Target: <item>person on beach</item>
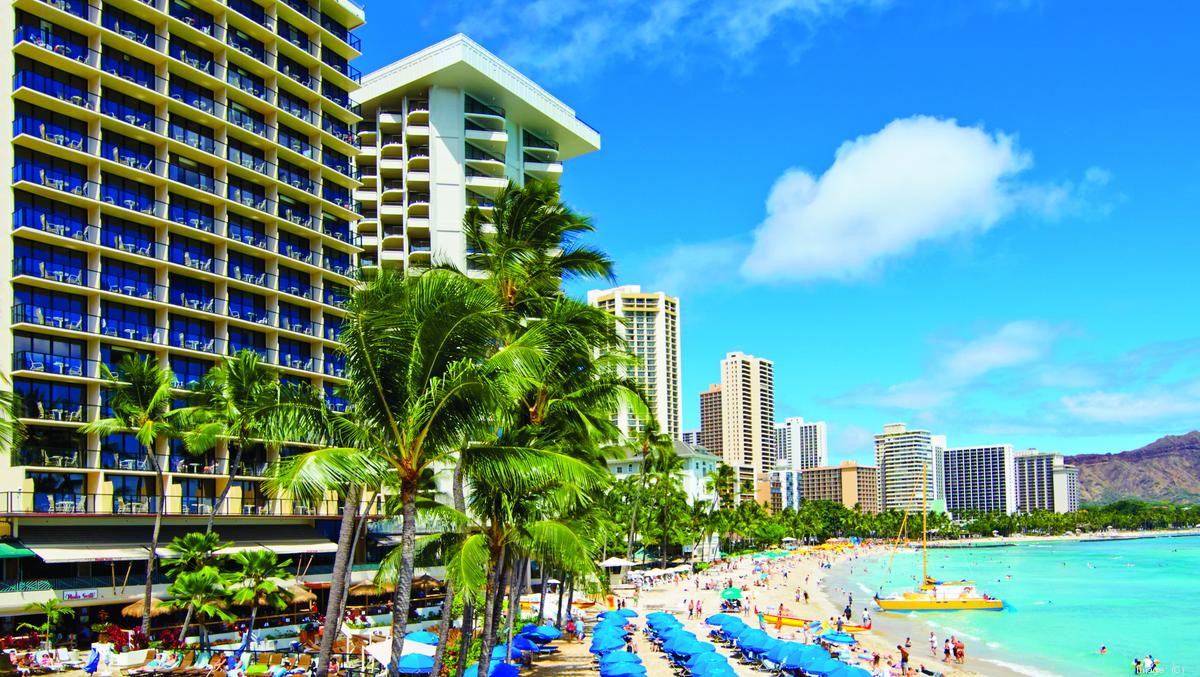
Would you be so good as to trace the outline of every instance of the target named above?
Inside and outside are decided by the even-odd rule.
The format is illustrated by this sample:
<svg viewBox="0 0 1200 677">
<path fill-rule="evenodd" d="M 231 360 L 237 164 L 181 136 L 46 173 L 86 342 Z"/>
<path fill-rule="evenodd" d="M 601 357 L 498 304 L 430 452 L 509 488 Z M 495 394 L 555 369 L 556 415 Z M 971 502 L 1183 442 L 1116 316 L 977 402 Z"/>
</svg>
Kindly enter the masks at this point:
<svg viewBox="0 0 1200 677">
<path fill-rule="evenodd" d="M 805 605 L 809 605 L 809 595 L 806 590 L 803 593 L 803 600 Z"/>
<path fill-rule="evenodd" d="M 1141 660 L 1139 658 L 1135 658 L 1133 661 L 1134 674 L 1143 674 L 1143 668 Z"/>
<path fill-rule="evenodd" d="M 929 638 L 929 644 L 931 655 L 936 658 L 937 652 L 937 641 L 935 635 L 931 630 Z"/>
<path fill-rule="evenodd" d="M 946 639 L 944 642 L 943 655 L 944 655 L 943 660 L 944 663 L 949 663 L 951 651 L 950 639 Z"/>
<path fill-rule="evenodd" d="M 963 664 L 965 661 L 965 646 L 961 639 L 955 642 L 955 659 L 958 664 Z"/>
<path fill-rule="evenodd" d="M 871 627 L 872 621 L 868 608 L 864 607 L 862 614 L 862 624 L 866 627 Z"/>
<path fill-rule="evenodd" d="M 907 674 L 907 670 L 909 658 L 909 653 L 907 649 L 901 645 L 897 645 L 896 648 L 900 654 L 900 666 L 901 674 Z"/>
</svg>

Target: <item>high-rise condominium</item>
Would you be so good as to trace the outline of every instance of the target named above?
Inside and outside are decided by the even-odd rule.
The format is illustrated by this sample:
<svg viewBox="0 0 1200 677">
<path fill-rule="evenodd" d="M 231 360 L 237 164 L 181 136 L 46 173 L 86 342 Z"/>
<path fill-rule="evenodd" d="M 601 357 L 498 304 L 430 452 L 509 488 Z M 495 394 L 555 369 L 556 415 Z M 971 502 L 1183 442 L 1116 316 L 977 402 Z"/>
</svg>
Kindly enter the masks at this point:
<svg viewBox="0 0 1200 677">
<path fill-rule="evenodd" d="M 827 433 L 825 421 L 813 421 L 807 422 L 801 417 L 788 417 L 784 422 L 775 424 L 775 439 L 776 451 L 775 466 L 795 470 L 828 465 Z"/>
<path fill-rule="evenodd" d="M 1016 510 L 1027 513 L 1039 510 L 1063 513 L 1078 511 L 1078 468 L 1064 463 L 1064 459 L 1061 454 L 1029 450 L 1015 453 L 1015 463 L 1017 502 Z"/>
<path fill-rule="evenodd" d="M 9 264 L 2 289 L 3 375 L 15 391 L 27 431 L 24 442 L 0 460 L 0 507 L 7 529 L 36 555 L 13 560 L 8 577 L 50 579 L 48 595 L 74 603 L 114 602 L 131 593 L 94 584 L 138 571 L 155 513 L 164 513 L 163 540 L 195 528 L 215 509 L 222 540 L 316 557 L 337 547 L 313 528 L 328 520 L 336 532 L 340 501 L 309 501 L 269 495 L 261 485 L 269 464 L 304 447 L 255 444 L 244 450 L 233 481 L 227 477 L 235 453 L 223 440 L 209 453 L 190 455 L 179 440 L 158 439 L 150 456 L 132 433 L 83 433 L 80 427 L 107 415 L 109 388 L 100 366 L 114 369 L 125 357 L 154 358 L 173 373 L 178 402 L 225 356 L 251 350 L 286 382 L 311 384 L 324 393 L 334 409 L 346 406 L 334 393 L 344 371 L 336 346 L 358 251 L 352 191 L 359 185 L 352 163 L 358 115 L 349 99 L 360 78 L 350 61 L 359 55 L 359 39 L 349 30 L 365 21 L 362 9 L 348 0 L 196 0 L 12 0 L 3 22 L 15 39 L 5 63 L 6 102 L 4 196 L 12 201 L 1 253 Z M 0 593 L 0 612 L 10 613 L 29 604 L 23 593 Z M 229 486 L 228 499 L 218 507 L 214 499 Z M 165 469 L 158 487 L 155 466 Z"/>
<path fill-rule="evenodd" d="M 701 443 L 701 433 L 699 429 L 695 429 L 691 430 L 686 430 L 681 433 L 681 440 L 686 443 L 693 446 L 703 446 Z"/>
<path fill-rule="evenodd" d="M 1016 475 L 1012 444 L 999 444 L 947 449 L 942 452 L 942 497 L 946 502 L 946 507 L 953 515 L 968 512 L 1000 512 L 1011 514 L 1017 511 L 1017 498 Z"/>
<path fill-rule="evenodd" d="M 661 432 L 679 440 L 681 433 L 679 300 L 662 292 L 642 292 L 638 285 L 626 285 L 604 290 L 592 290 L 587 293 L 588 303 L 621 319 L 618 329 L 638 363 L 628 369 L 628 373 L 642 387 L 650 409 L 657 421 Z M 643 423 L 634 416 L 626 405 L 617 414 L 617 425 L 625 434 L 642 429 Z"/>
<path fill-rule="evenodd" d="M 361 88 L 353 95 L 364 119 L 357 129 L 360 147 L 356 156 L 363 186 L 354 194 L 361 207 L 362 266 L 378 265 L 419 270 L 436 263 L 450 263 L 462 270 L 469 270 L 463 219 L 468 204 L 478 205 L 486 217 L 491 212 L 495 195 L 511 181 L 521 184 L 533 179 L 558 181 L 563 171 L 562 161 L 599 149 L 600 135 L 577 118 L 573 110 L 466 36 L 457 35 L 364 76 Z"/>
<path fill-rule="evenodd" d="M 774 462 L 775 433 L 774 428 L 773 365 L 771 361 L 732 351 L 721 361 L 721 383 L 701 394 L 701 436 L 703 444 L 727 464 L 737 469 L 739 500 L 768 501 L 770 486 L 768 476 Z"/>
<path fill-rule="evenodd" d="M 904 423 L 892 423 L 884 426 L 884 433 L 875 436 L 875 455 L 880 485 L 879 497 L 883 510 L 895 509 L 911 512 L 920 512 L 924 495 L 927 504 L 938 498 L 941 473 L 941 452 L 945 445 L 944 437 L 934 436 L 924 430 L 908 430 Z"/>
<path fill-rule="evenodd" d="M 839 503 L 848 508 L 858 508 L 864 512 L 875 513 L 880 511 L 878 492 L 878 469 L 870 466 L 861 466 L 852 461 L 844 461 L 840 465 L 805 468 L 800 474 L 801 486 L 799 492 L 806 500 L 826 500 Z"/>
</svg>

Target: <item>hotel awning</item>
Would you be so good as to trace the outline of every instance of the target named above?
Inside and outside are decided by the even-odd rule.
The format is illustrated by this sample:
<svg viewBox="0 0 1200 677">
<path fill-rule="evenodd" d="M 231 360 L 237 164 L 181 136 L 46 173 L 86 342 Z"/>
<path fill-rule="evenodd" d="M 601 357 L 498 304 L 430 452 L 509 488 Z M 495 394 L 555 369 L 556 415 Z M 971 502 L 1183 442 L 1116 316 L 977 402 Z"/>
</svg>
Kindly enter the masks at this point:
<svg viewBox="0 0 1200 677">
<path fill-rule="evenodd" d="M 150 531 L 148 527 L 110 526 L 81 528 L 77 527 L 58 527 L 38 525 L 23 527 L 20 532 L 20 539 L 33 553 L 48 563 L 93 562 L 143 560 L 147 559 Z M 336 552 L 337 544 L 322 536 L 310 527 L 298 525 L 269 526 L 261 525 L 217 525 L 216 530 L 223 540 L 233 543 L 220 554 L 267 549 L 282 555 L 331 553 Z M 157 553 L 160 558 L 170 558 L 176 555 L 164 546 L 173 538 L 201 528 L 172 525 L 161 528 Z"/>
<path fill-rule="evenodd" d="M 19 558 L 34 556 L 34 552 L 27 548 L 17 541 L 0 541 L 0 559 Z"/>
</svg>

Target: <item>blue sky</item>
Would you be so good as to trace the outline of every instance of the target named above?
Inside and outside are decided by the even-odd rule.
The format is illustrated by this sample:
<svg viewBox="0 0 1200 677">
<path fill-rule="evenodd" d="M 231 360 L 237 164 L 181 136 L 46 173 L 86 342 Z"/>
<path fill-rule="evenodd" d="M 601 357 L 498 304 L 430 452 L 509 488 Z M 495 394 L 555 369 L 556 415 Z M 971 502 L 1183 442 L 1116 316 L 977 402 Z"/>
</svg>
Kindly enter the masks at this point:
<svg viewBox="0 0 1200 677">
<path fill-rule="evenodd" d="M 367 72 L 461 30 L 544 85 L 602 134 L 602 151 L 567 163 L 564 199 L 596 220 L 596 242 L 617 259 L 619 279 L 681 296 L 685 429 L 698 425 L 698 393 L 716 377 L 724 353 L 737 349 L 775 361 L 777 413 L 828 421 L 832 458 L 870 458 L 870 436 L 888 421 L 904 421 L 947 435 L 952 445 L 1000 442 L 1068 453 L 1120 451 L 1200 426 L 1200 314 L 1196 313 L 1200 244 L 1200 60 L 1191 28 L 1200 25 L 1200 6 L 1194 3 L 948 2 L 865 0 L 771 0 L 740 2 L 686 0 L 542 1 L 476 0 L 430 3 L 368 2 L 360 68 Z"/>
</svg>

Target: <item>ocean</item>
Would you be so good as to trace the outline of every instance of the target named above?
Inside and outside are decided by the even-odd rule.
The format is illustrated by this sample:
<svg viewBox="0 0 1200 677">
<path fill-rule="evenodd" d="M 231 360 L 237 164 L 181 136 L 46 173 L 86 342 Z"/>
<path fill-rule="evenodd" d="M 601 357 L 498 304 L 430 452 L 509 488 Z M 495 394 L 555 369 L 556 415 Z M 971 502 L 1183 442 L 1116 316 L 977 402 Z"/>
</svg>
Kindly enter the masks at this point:
<svg viewBox="0 0 1200 677">
<path fill-rule="evenodd" d="M 1160 673 L 1177 675 L 1200 675 L 1200 650 L 1197 650 L 1196 630 L 1200 629 L 1200 536 L 1098 542 L 1029 543 L 1007 547 L 929 550 L 930 576 L 948 579 L 973 579 L 982 592 L 1005 600 L 1006 608 L 999 612 L 886 613 L 874 608 L 872 593 L 911 589 L 920 573 L 920 552 L 898 551 L 887 575 L 888 558 L 847 561 L 834 566 L 824 585 L 835 604 L 845 604 L 847 592 L 854 594 L 854 620 L 869 606 L 877 627 L 890 635 L 912 637 L 914 664 L 926 663 L 934 670 L 940 661 L 940 642 L 953 634 L 965 641 L 968 667 L 988 675 L 988 664 L 1036 677 L 1133 674 L 1132 660 L 1150 655 L 1160 662 Z M 935 661 L 927 650 L 930 630 L 937 633 L 939 656 Z M 1109 649 L 1101 656 L 1099 649 L 1104 644 Z"/>
</svg>

